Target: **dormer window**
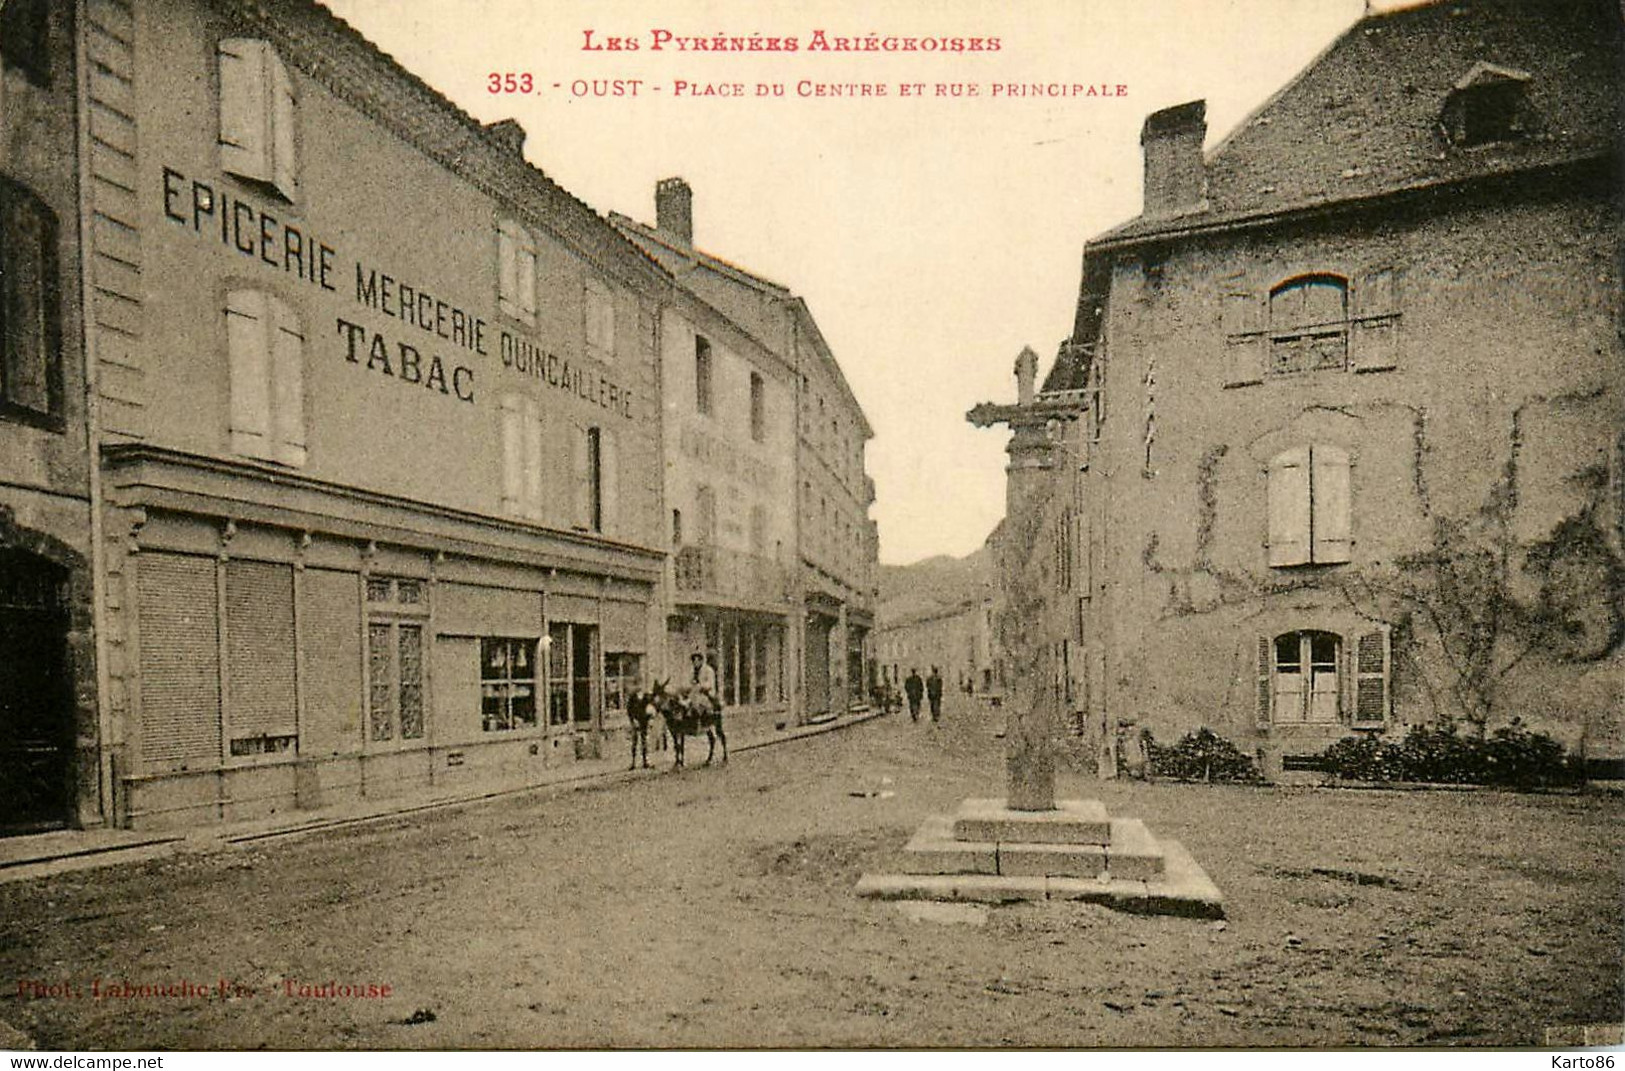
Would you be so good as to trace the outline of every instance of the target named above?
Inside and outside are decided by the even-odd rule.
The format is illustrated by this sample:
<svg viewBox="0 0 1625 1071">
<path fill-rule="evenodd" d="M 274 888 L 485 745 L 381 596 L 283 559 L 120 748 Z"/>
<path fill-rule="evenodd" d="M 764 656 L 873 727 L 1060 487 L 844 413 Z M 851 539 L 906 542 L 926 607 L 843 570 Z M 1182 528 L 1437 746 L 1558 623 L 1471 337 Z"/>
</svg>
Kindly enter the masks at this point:
<svg viewBox="0 0 1625 1071">
<path fill-rule="evenodd" d="M 1447 98 L 1441 116 L 1441 126 L 1448 142 L 1462 148 L 1516 140 L 1528 133 L 1527 89 L 1532 77 L 1523 71 L 1480 62 L 1458 81 Z"/>
</svg>

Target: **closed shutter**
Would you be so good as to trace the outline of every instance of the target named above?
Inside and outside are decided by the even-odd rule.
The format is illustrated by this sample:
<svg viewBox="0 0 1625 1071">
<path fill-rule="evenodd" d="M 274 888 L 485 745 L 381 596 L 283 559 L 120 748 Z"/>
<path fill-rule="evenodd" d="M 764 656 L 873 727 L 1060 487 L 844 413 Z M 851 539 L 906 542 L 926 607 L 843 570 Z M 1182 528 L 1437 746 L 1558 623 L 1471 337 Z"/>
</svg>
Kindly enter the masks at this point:
<svg viewBox="0 0 1625 1071">
<path fill-rule="evenodd" d="M 542 634 L 541 593 L 532 591 L 441 582 L 435 588 L 435 626 L 439 633 L 477 636 L 538 637 Z"/>
<path fill-rule="evenodd" d="M 601 533 L 607 536 L 619 535 L 619 483 L 620 475 L 617 436 L 606 428 L 601 428 L 599 438 L 600 445 L 601 507 Z"/>
<path fill-rule="evenodd" d="M 522 437 L 521 467 L 523 471 L 522 498 L 524 516 L 532 520 L 541 521 L 543 511 L 543 426 L 540 406 L 534 398 L 523 398 L 521 423 Z"/>
<path fill-rule="evenodd" d="M 225 573 L 226 643 L 228 674 L 226 720 L 232 740 L 296 734 L 297 730 L 292 566 L 246 561 L 229 561 Z"/>
<path fill-rule="evenodd" d="M 1256 694 L 1255 707 L 1256 724 L 1259 729 L 1269 728 L 1271 721 L 1271 679 L 1272 643 L 1269 637 L 1261 635 L 1256 640 Z"/>
<path fill-rule="evenodd" d="M 528 233 L 517 223 L 502 220 L 498 229 L 498 296 L 500 310 L 510 316 L 528 323 L 533 320 L 536 306 L 536 251 Z"/>
<path fill-rule="evenodd" d="M 1238 292 L 1225 295 L 1222 312 L 1225 341 L 1224 387 L 1236 387 L 1259 383 L 1263 380 L 1267 342 L 1264 320 L 1264 303 L 1258 295 Z"/>
<path fill-rule="evenodd" d="M 1399 330 L 1397 273 L 1394 269 L 1385 267 L 1370 272 L 1357 281 L 1353 296 L 1355 306 L 1350 343 L 1352 368 L 1358 373 L 1394 369 L 1397 365 Z"/>
<path fill-rule="evenodd" d="M 601 604 L 604 647 L 607 652 L 646 652 L 649 648 L 647 636 L 648 609 L 647 604 L 606 600 Z"/>
<path fill-rule="evenodd" d="M 49 207 L 30 191 L 0 178 L 0 345 L 4 351 L 0 374 L 0 395 L 4 401 L 42 413 L 58 413 L 61 399 L 60 330 L 58 318 L 57 223 Z"/>
<path fill-rule="evenodd" d="M 1347 451 L 1335 446 L 1317 445 L 1312 448 L 1312 529 L 1313 537 L 1312 560 L 1317 563 L 1334 563 L 1349 562 L 1351 555 L 1350 461 Z"/>
<path fill-rule="evenodd" d="M 274 179 L 269 118 L 273 87 L 267 84 L 268 43 L 259 40 L 232 38 L 220 41 L 218 52 L 220 81 L 220 124 L 219 137 L 222 169 L 247 179 L 270 182 Z"/>
<path fill-rule="evenodd" d="M 288 465 L 302 466 L 306 458 L 305 422 L 303 380 L 304 364 L 304 337 L 298 318 L 290 306 L 272 294 L 267 302 L 271 314 L 270 329 L 271 412 L 274 438 L 273 459 Z"/>
<path fill-rule="evenodd" d="M 1358 641 L 1356 663 L 1356 691 L 1353 724 L 1359 727 L 1380 727 L 1387 721 L 1390 703 L 1390 667 L 1391 663 L 1390 634 L 1386 628 L 1360 634 Z"/>
<path fill-rule="evenodd" d="M 503 494 L 502 510 L 506 515 L 517 516 L 526 515 L 525 488 L 526 481 L 525 460 L 525 434 L 522 400 L 518 395 L 506 395 L 500 401 L 500 414 L 503 460 L 502 464 Z"/>
<path fill-rule="evenodd" d="M 221 757 L 220 730 L 218 616 L 216 563 L 213 559 L 147 552 L 136 555 L 139 600 L 141 724 L 141 759 L 148 769 L 185 769 L 217 765 Z"/>
<path fill-rule="evenodd" d="M 599 622 L 599 604 L 597 599 L 573 594 L 556 594 L 548 593 L 545 604 L 548 623 L 567 622 L 593 624 Z"/>
<path fill-rule="evenodd" d="M 230 386 L 230 416 L 233 453 L 263 458 L 272 456 L 270 353 L 269 349 L 272 312 L 267 293 L 256 290 L 235 290 L 227 294 L 226 321 Z"/>
<path fill-rule="evenodd" d="M 1310 562 L 1310 458 L 1308 448 L 1301 447 L 1282 452 L 1271 461 L 1268 472 L 1268 563 L 1272 566 L 1289 566 Z"/>
<path fill-rule="evenodd" d="M 362 698 L 360 600 L 360 580 L 357 574 L 307 567 L 300 582 L 299 627 L 303 657 L 306 722 L 299 750 L 305 754 L 346 754 L 360 749 Z"/>
</svg>

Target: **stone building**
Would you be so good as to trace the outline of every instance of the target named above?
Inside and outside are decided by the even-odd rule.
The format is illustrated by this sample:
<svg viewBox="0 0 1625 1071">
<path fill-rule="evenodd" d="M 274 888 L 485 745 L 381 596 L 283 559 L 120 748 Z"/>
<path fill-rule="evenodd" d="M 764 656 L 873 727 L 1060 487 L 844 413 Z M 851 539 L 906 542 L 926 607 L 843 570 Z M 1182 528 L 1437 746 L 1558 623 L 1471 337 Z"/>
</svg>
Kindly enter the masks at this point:
<svg viewBox="0 0 1625 1071">
<path fill-rule="evenodd" d="M 765 368 L 772 363 L 790 372 L 793 410 L 798 416 L 789 497 L 776 505 L 793 521 L 795 622 L 788 637 L 792 650 L 800 653 L 793 708 L 803 718 L 839 713 L 865 701 L 869 632 L 873 628 L 878 544 L 877 528 L 868 515 L 875 488 L 864 467 L 864 448 L 873 432 L 804 300 L 786 288 L 696 248 L 693 239 L 693 191 L 681 178 L 663 179 L 656 191 L 656 227 L 613 214 L 612 221 L 676 277 L 678 285 L 737 325 L 754 345 L 742 345 L 732 359 L 757 369 L 765 384 L 776 383 Z M 685 369 L 701 360 L 683 333 L 667 334 L 667 366 L 680 381 L 693 378 Z M 742 512 L 751 499 L 735 479 L 736 495 L 720 509 Z"/>
<path fill-rule="evenodd" d="M 75 119 L 79 71 L 72 5 L 35 0 L 10 0 L 0 11 L 0 346 L 0 646 L 0 784 L 6 786 L 0 833 L 100 822 L 109 800 L 100 753 L 107 733 L 95 705 L 97 662 L 92 626 L 93 576 L 91 445 L 87 432 L 81 321 L 79 175 L 80 135 Z M 99 258 L 97 279 L 121 271 L 119 264 Z"/>
<path fill-rule="evenodd" d="M 994 659 L 993 630 L 994 601 L 990 595 L 943 608 L 889 621 L 884 611 L 873 638 L 881 681 L 898 689 L 912 670 L 918 669 L 922 677 L 936 666 L 947 689 L 987 694 L 995 692 L 1001 682 Z"/>
<path fill-rule="evenodd" d="M 106 573 L 97 615 L 107 654 L 101 702 L 119 823 L 139 828 L 191 825 L 457 784 L 523 784 L 544 766 L 595 754 L 625 724 L 616 707 L 659 646 L 666 537 L 660 474 L 659 329 L 671 278 L 605 221 L 522 159 L 523 131 L 510 121 L 483 127 L 314 3 L 93 0 L 82 33 L 96 73 L 86 83 L 87 328 L 101 484 L 98 550 Z"/>
<path fill-rule="evenodd" d="M 1166 742 L 1203 723 L 1259 754 L 1274 772 L 1350 733 L 1396 733 L 1415 723 L 1494 729 L 1517 718 L 1591 757 L 1625 755 L 1622 556 L 1621 131 L 1621 13 L 1610 0 L 1460 0 L 1363 18 L 1208 153 L 1202 102 L 1157 111 L 1143 125 L 1145 195 L 1142 215 L 1087 243 L 1074 332 L 1028 405 L 1029 419 L 1012 442 L 1012 467 L 1043 472 L 1032 505 L 1054 550 L 1043 636 L 1066 705 L 1108 743 L 1120 722 L 1139 722 Z"/>
</svg>

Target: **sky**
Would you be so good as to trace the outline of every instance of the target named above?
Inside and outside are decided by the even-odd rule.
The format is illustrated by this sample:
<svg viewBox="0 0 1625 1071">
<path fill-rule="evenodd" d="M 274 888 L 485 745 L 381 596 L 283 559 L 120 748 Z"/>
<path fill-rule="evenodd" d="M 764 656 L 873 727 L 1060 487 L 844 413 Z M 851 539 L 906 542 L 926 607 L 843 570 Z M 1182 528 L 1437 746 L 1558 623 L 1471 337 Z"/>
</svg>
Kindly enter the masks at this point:
<svg viewBox="0 0 1625 1071">
<path fill-rule="evenodd" d="M 1205 98 L 1210 148 L 1364 14 L 1364 0 L 939 0 L 752 2 L 735 0 L 328 0 L 326 5 L 407 68 L 483 122 L 515 117 L 527 130 L 526 158 L 597 211 L 653 222 L 656 181 L 680 174 L 694 190 L 694 236 L 697 247 L 787 286 L 806 299 L 875 432 L 865 462 L 876 483 L 881 562 L 895 564 L 975 551 L 1004 514 L 1004 431 L 972 429 L 963 416 L 976 402 L 1014 400 L 1014 357 L 1030 344 L 1046 369 L 1072 326 L 1084 241 L 1140 211 L 1140 129 L 1146 114 L 1171 105 Z M 997 51 L 837 51 L 833 39 L 998 38 Z M 796 38 L 797 51 L 693 51 L 679 41 L 717 36 Z M 492 91 L 492 74 L 528 75 L 530 92 Z M 1065 95 L 1008 95 L 996 85 L 1065 86 Z M 853 86 L 870 86 L 871 96 L 829 94 Z M 636 50 L 608 48 L 611 37 L 637 42 Z"/>
</svg>

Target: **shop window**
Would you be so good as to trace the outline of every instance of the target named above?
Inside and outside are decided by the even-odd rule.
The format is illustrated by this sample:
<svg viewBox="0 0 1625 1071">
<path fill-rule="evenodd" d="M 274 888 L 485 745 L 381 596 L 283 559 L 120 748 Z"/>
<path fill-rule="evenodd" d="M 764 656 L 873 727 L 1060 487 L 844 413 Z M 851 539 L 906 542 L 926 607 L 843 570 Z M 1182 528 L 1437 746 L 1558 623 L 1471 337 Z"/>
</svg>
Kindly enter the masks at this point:
<svg viewBox="0 0 1625 1071">
<path fill-rule="evenodd" d="M 423 641 L 426 612 L 422 582 L 414 579 L 368 576 L 365 588 L 367 601 L 368 739 L 374 744 L 422 739 L 425 735 Z"/>
<path fill-rule="evenodd" d="M 625 714 L 627 697 L 636 690 L 641 679 L 642 654 L 619 652 L 605 653 L 605 710 Z"/>
<path fill-rule="evenodd" d="M 1530 125 L 1527 96 L 1531 77 L 1527 72 L 1481 62 L 1460 79 L 1447 97 L 1440 115 L 1440 126 L 1451 145 L 1463 148 L 1512 141 L 1526 136 Z"/>
<path fill-rule="evenodd" d="M 764 440 L 766 431 L 765 394 L 765 382 L 760 374 L 753 371 L 750 375 L 750 424 L 751 436 L 754 441 L 760 442 Z"/>
<path fill-rule="evenodd" d="M 537 261 L 536 245 L 527 230 L 514 221 L 500 220 L 498 226 L 498 308 L 503 314 L 526 324 L 533 324 L 537 310 L 536 271 Z"/>
<path fill-rule="evenodd" d="M 480 668 L 482 729 L 487 732 L 494 732 L 536 728 L 538 722 L 536 641 L 531 639 L 488 637 L 480 639 Z"/>
<path fill-rule="evenodd" d="M 57 267 L 57 221 L 51 209 L 29 189 L 0 176 L 0 337 L 3 341 L 3 359 L 0 363 L 0 415 L 56 429 L 62 426 L 62 375 L 59 277 Z"/>
<path fill-rule="evenodd" d="M 712 355 L 712 347 L 707 339 L 697 335 L 695 339 L 695 397 L 696 411 L 703 415 L 709 415 L 713 410 Z"/>
<path fill-rule="evenodd" d="M 547 680 L 549 703 L 548 721 L 550 726 L 560 728 L 575 726 L 589 727 L 595 722 L 597 627 L 592 625 L 556 622 L 550 624 L 547 640 L 548 656 Z"/>
<path fill-rule="evenodd" d="M 296 467 L 305 464 L 306 450 L 304 399 L 304 333 L 295 311 L 277 295 L 261 290 L 244 289 L 229 292 L 225 308 L 230 377 L 230 426 L 231 448 L 234 453 Z"/>
<path fill-rule="evenodd" d="M 499 402 L 503 456 L 503 513 L 533 521 L 541 521 L 543 514 L 543 428 L 541 411 L 536 399 L 521 395 L 506 395 Z"/>
<path fill-rule="evenodd" d="M 1350 460 L 1347 451 L 1335 446 L 1320 444 L 1294 448 L 1280 453 L 1270 461 L 1268 469 L 1268 564 L 1273 567 L 1349 562 L 1351 550 Z"/>
<path fill-rule="evenodd" d="M 222 169 L 293 202 L 298 196 L 297 137 L 298 100 L 286 67 L 268 41 L 231 37 L 220 42 L 218 52 L 220 83 L 219 139 Z"/>
<path fill-rule="evenodd" d="M 9 0 L 0 7 L 0 61 L 23 72 L 29 82 L 42 88 L 48 88 L 50 83 L 49 11 L 51 6 L 49 0 Z"/>
<path fill-rule="evenodd" d="M 612 296 L 606 285 L 594 278 L 587 282 L 585 296 L 585 324 L 587 348 L 590 355 L 602 361 L 612 361 L 614 354 L 615 322 L 615 310 Z"/>
<path fill-rule="evenodd" d="M 1311 275 L 1288 281 L 1273 289 L 1269 297 L 1270 357 L 1269 373 L 1276 374 L 1345 369 L 1348 365 L 1348 291 L 1346 279 L 1332 275 Z"/>
</svg>

